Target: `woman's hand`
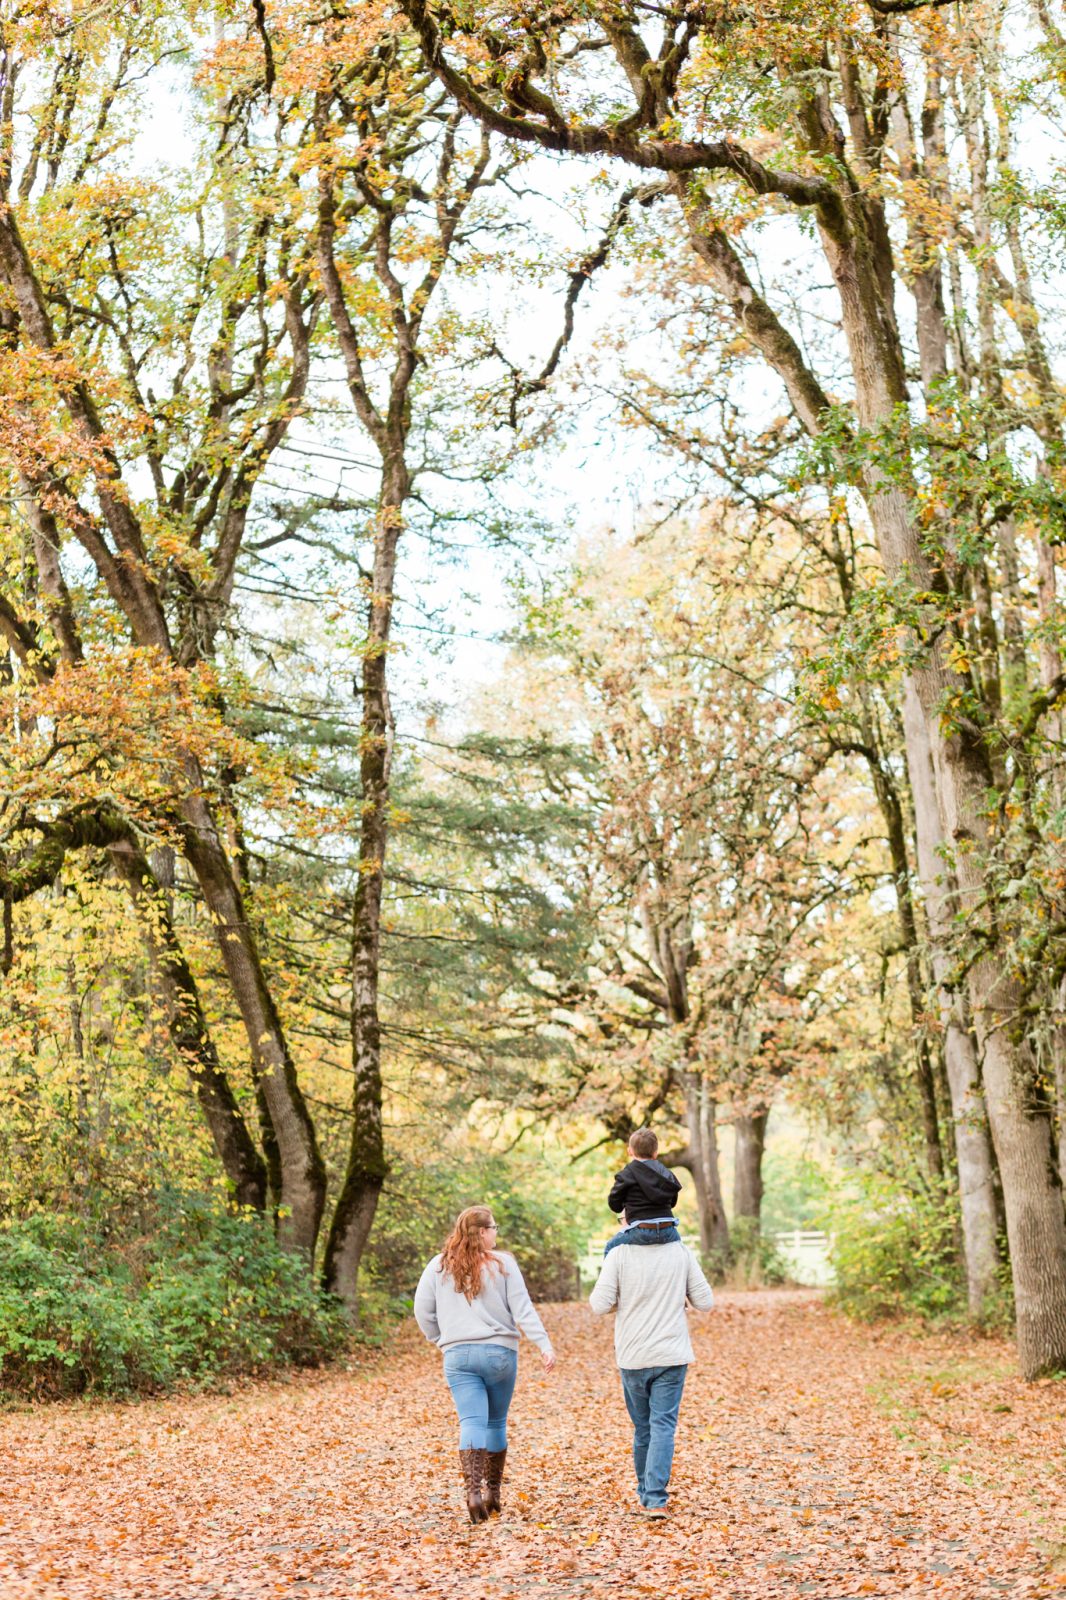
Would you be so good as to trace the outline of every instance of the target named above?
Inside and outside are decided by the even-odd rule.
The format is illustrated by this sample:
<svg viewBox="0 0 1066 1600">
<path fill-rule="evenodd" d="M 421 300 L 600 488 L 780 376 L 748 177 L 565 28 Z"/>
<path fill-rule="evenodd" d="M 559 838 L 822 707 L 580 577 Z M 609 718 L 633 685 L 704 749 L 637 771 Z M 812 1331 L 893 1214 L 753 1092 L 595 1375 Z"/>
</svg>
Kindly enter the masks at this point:
<svg viewBox="0 0 1066 1600">
<path fill-rule="evenodd" d="M 549 1373 L 553 1371 L 556 1365 L 556 1356 L 552 1350 L 544 1351 L 542 1349 L 541 1354 L 542 1363 L 545 1371 Z"/>
</svg>

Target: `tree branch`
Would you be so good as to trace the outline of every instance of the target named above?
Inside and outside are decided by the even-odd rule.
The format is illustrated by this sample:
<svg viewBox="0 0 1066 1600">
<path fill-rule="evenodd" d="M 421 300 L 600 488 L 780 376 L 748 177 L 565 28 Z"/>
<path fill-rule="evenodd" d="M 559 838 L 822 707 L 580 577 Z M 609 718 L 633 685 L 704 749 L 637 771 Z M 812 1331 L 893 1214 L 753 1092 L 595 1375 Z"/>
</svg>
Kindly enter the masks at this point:
<svg viewBox="0 0 1066 1600">
<path fill-rule="evenodd" d="M 735 171 L 758 194 L 778 193 L 795 205 L 821 207 L 836 216 L 841 207 L 834 187 L 824 179 L 768 168 L 729 138 L 708 142 L 655 138 L 643 140 L 626 131 L 625 123 L 601 126 L 569 122 L 552 102 L 550 118 L 538 92 L 538 108 L 547 119 L 543 122 L 499 111 L 474 85 L 448 62 L 440 30 L 423 0 L 402 0 L 402 7 L 420 41 L 427 62 L 462 107 L 494 132 L 560 153 L 606 155 L 645 169 L 674 173 L 720 170 Z"/>
<path fill-rule="evenodd" d="M 26 826 L 42 835 L 39 843 L 13 860 L 6 855 L 0 855 L 0 895 L 14 903 L 19 903 L 38 891 L 55 883 L 68 851 L 89 847 L 103 848 L 132 837 L 132 827 L 128 819 L 111 806 L 94 806 L 75 809 L 51 822 L 29 821 Z"/>
<path fill-rule="evenodd" d="M 494 342 L 492 349 L 512 371 L 512 390 L 509 407 L 509 424 L 515 430 L 518 424 L 517 412 L 519 402 L 533 394 L 543 391 L 554 374 L 574 332 L 576 303 L 595 272 L 606 264 L 611 249 L 632 205 L 649 206 L 670 191 L 665 183 L 631 186 L 620 196 L 601 239 L 569 275 L 563 310 L 563 327 L 541 371 L 533 378 L 523 378 Z"/>
</svg>

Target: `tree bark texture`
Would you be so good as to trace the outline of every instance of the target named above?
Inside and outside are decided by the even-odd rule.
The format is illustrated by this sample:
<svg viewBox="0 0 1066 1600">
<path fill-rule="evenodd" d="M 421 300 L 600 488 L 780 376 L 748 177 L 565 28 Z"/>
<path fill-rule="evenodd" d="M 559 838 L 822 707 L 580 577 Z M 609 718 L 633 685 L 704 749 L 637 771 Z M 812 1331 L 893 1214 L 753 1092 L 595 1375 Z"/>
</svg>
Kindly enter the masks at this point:
<svg viewBox="0 0 1066 1600">
<path fill-rule="evenodd" d="M 944 1056 L 952 1108 L 969 1312 L 977 1319 L 984 1314 L 997 1285 L 998 1231 L 994 1163 L 975 1041 L 967 1019 L 963 995 L 946 986 L 951 964 L 948 946 L 953 909 L 948 865 L 938 853 L 942 841 L 926 725 L 913 683 L 908 676 L 904 682 L 904 719 L 907 742 L 909 776 L 914 803 L 919 874 L 929 930 L 938 1011 L 944 1039 Z"/>
<path fill-rule="evenodd" d="M 944 1159 L 941 1141 L 936 1093 L 936 1078 L 930 1046 L 922 1020 L 925 1009 L 921 954 L 911 889 L 911 871 L 908 857 L 902 805 L 890 773 L 874 748 L 868 765 L 885 828 L 896 894 L 897 914 L 905 962 L 909 1005 L 914 1033 L 915 1064 L 922 1118 L 926 1169 L 930 1177 L 939 1181 L 944 1175 Z"/>
<path fill-rule="evenodd" d="M 1054 1061 L 1057 1125 L 1057 1153 L 1060 1182 L 1066 1181 L 1066 1029 L 1059 1025 L 1056 1030 L 1058 1047 Z"/>
<path fill-rule="evenodd" d="M 219 1062 L 202 1009 L 196 983 L 174 929 L 167 898 L 154 878 L 149 862 L 133 840 L 112 845 L 108 852 L 137 912 L 156 976 L 159 996 L 165 1006 L 170 1037 L 194 1084 L 197 1098 L 237 1204 L 262 1211 L 266 1204 L 266 1166 L 252 1139 L 229 1082 Z"/>
<path fill-rule="evenodd" d="M 706 1255 L 717 1254 L 727 1259 L 730 1251 L 730 1237 L 722 1193 L 718 1157 L 715 1102 L 705 1079 L 697 1073 L 688 1070 L 683 1077 L 683 1088 L 689 1144 L 688 1161 L 696 1193 L 699 1218 L 701 1249 Z"/>
<path fill-rule="evenodd" d="M 261 1090 L 277 1144 L 281 1173 L 278 1237 L 281 1243 L 312 1260 L 325 1200 L 325 1170 L 313 1126 L 300 1088 L 237 882 L 208 803 L 193 784 L 182 806 L 184 852 L 194 872 L 215 928 L 220 954 L 250 1042 L 254 1077 Z"/>
<path fill-rule="evenodd" d="M 402 529 L 403 509 L 409 490 L 401 437 L 387 454 L 383 473 L 362 679 L 361 759 L 362 808 L 358 879 L 354 896 L 351 934 L 353 1115 L 347 1167 L 327 1243 L 323 1273 L 327 1287 L 345 1301 L 353 1317 L 357 1315 L 357 1276 L 387 1170 L 383 1126 L 379 983 L 381 914 L 388 830 L 393 731 L 388 692 L 387 667 L 398 547 Z"/>
<path fill-rule="evenodd" d="M 733 1219 L 750 1218 L 758 1229 L 761 1219 L 761 1206 L 764 1191 L 762 1169 L 769 1110 L 763 1109 L 734 1117 L 734 1134 L 735 1142 Z"/>
</svg>

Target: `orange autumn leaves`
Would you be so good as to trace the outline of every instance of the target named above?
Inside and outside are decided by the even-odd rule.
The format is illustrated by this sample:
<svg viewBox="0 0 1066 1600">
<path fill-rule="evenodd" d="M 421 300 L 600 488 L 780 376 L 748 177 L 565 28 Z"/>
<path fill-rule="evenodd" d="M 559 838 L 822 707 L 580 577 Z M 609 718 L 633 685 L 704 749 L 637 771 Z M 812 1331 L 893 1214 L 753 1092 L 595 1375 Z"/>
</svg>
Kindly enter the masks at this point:
<svg viewBox="0 0 1066 1600">
<path fill-rule="evenodd" d="M 206 662 L 187 670 L 149 649 L 117 643 L 77 665 L 59 664 L 45 681 L 18 680 L 1 691 L 12 703 L 13 715 L 5 727 L 3 751 L 9 800 L 33 813 L 56 803 L 64 808 L 109 802 L 154 829 L 165 823 L 191 784 L 216 781 L 221 770 L 240 771 L 265 807 L 292 805 L 293 757 L 242 735 L 224 715 L 217 672 Z"/>
<path fill-rule="evenodd" d="M 435 1352 L 407 1330 L 382 1357 L 361 1357 L 353 1370 L 132 1407 L 69 1406 L 10 1414 L 0 1421 L 0 1443 L 7 1470 L 5 1520 L 0 1525 L 0 1594 L 7 1600 L 290 1600 L 305 1594 L 320 1600 L 626 1600 L 645 1593 L 685 1600 L 832 1600 L 864 1594 L 886 1600 L 991 1600 L 998 1596 L 1052 1600 L 1064 1592 L 1060 1533 L 1066 1497 L 1058 1447 L 1064 1402 L 1056 1382 L 1029 1388 L 1009 1375 L 1010 1352 L 996 1340 L 848 1326 L 809 1293 L 721 1294 L 716 1311 L 693 1326 L 696 1355 L 681 1410 L 671 1521 L 652 1528 L 633 1518 L 629 1430 L 611 1357 L 611 1329 L 578 1304 L 543 1308 L 561 1360 L 550 1380 L 523 1353 L 511 1420 L 503 1516 L 480 1528 L 466 1524 L 459 1490 L 454 1418 Z"/>
</svg>

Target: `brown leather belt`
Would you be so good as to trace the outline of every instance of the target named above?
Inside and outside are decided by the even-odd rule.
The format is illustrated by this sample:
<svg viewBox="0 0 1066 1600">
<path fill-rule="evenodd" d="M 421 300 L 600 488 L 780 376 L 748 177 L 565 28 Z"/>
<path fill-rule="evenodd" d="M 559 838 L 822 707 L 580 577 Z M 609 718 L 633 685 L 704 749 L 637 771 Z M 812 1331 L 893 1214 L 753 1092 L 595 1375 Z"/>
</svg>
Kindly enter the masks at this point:
<svg viewBox="0 0 1066 1600">
<path fill-rule="evenodd" d="M 676 1222 L 670 1221 L 646 1222 L 639 1221 L 634 1225 L 639 1228 L 659 1230 L 676 1226 Z"/>
</svg>

